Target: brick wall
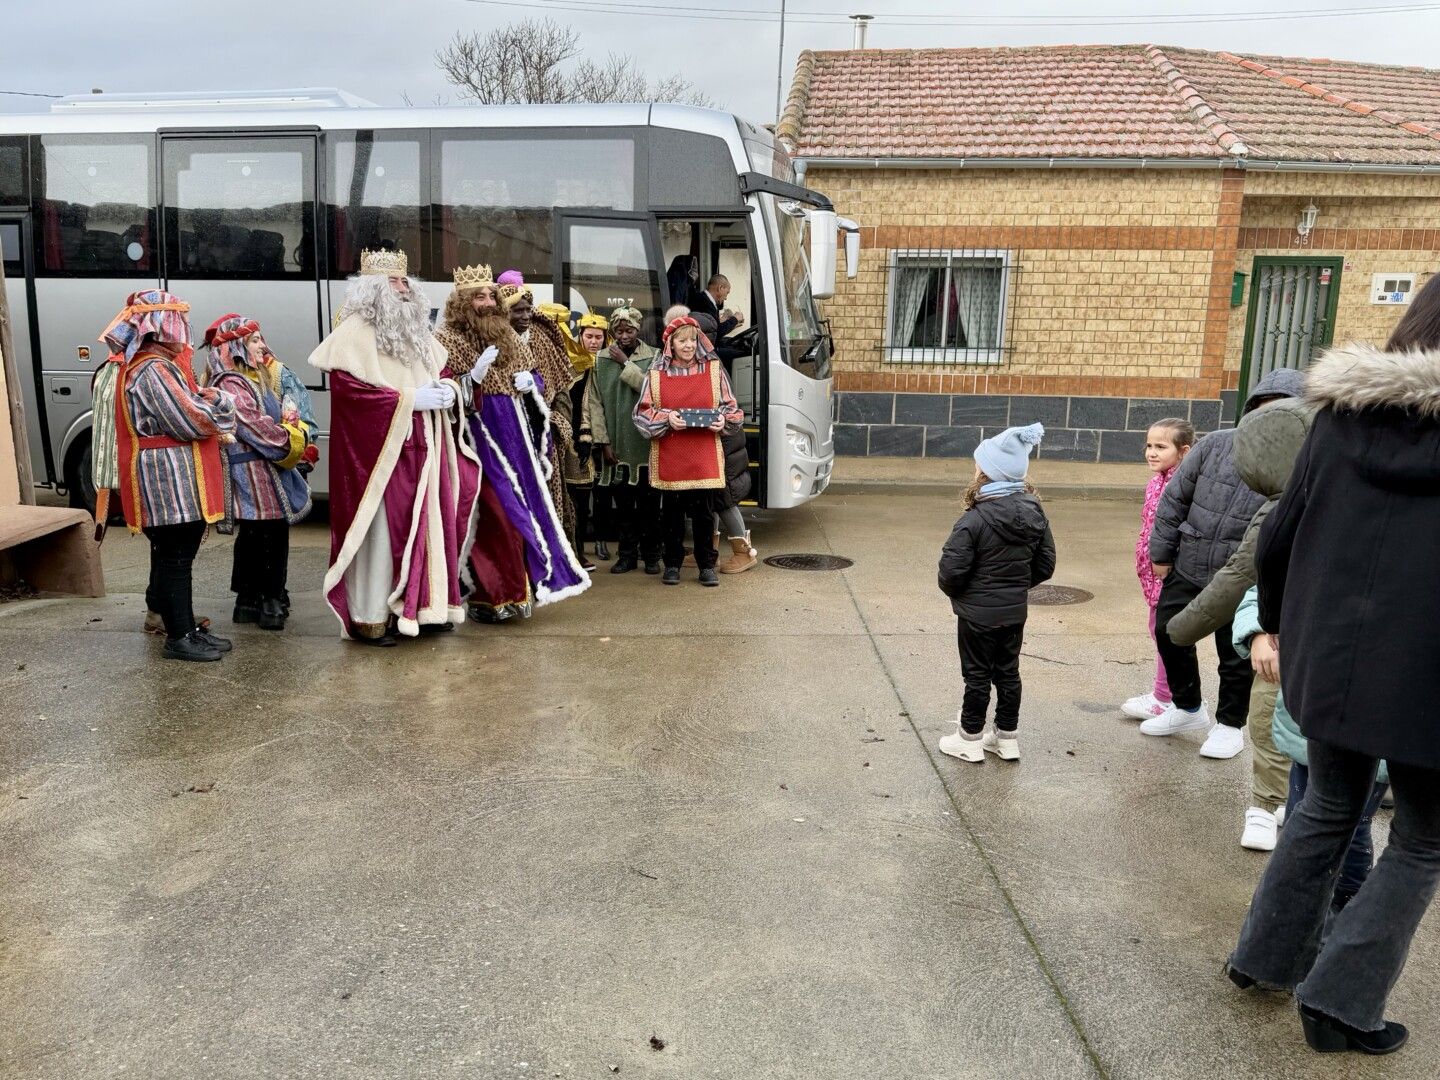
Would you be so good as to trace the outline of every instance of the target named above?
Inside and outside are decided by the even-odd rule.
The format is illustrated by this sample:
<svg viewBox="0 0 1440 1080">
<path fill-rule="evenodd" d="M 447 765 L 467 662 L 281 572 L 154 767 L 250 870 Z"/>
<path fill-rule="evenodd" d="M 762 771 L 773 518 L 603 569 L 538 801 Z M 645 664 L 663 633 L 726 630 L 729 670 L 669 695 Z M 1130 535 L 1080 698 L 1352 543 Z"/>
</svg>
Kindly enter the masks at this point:
<svg viewBox="0 0 1440 1080">
<path fill-rule="evenodd" d="M 1385 338 L 1404 309 L 1369 304 L 1370 275 L 1383 271 L 1414 271 L 1425 281 L 1440 261 L 1440 177 L 1179 170 L 1030 169 L 896 170 L 828 169 L 812 163 L 806 183 L 832 196 L 839 212 L 862 223 L 861 272 L 824 305 L 836 337 L 837 447 L 839 453 L 960 455 L 994 427 L 1040 419 L 1051 433 L 1041 453 L 1076 460 L 1132 460 L 1150 419 L 1179 412 L 1206 429 L 1234 418 L 1248 303 L 1230 307 L 1233 271 L 1251 272 L 1255 254 L 1344 255 L 1334 340 Z M 1007 348 L 996 363 L 894 363 L 885 354 L 887 284 L 892 252 L 898 249 L 981 249 L 1006 251 L 1015 269 L 1006 317 Z M 1310 246 L 1291 246 L 1295 222 L 1307 200 L 1321 208 Z"/>
</svg>

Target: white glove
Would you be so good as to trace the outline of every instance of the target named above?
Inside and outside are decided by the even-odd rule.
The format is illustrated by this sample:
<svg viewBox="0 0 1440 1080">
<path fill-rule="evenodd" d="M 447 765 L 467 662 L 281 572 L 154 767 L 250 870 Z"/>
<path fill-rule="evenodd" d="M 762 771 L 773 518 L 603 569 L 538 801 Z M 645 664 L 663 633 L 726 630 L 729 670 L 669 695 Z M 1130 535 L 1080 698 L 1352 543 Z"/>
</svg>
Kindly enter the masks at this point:
<svg viewBox="0 0 1440 1080">
<path fill-rule="evenodd" d="M 415 393 L 414 411 L 428 411 L 448 409 L 454 404 L 455 394 L 453 388 L 437 382 L 418 387 Z"/>
<path fill-rule="evenodd" d="M 473 381 L 477 382 L 482 381 L 498 355 L 498 348 L 492 345 L 488 347 L 478 356 L 470 373 Z"/>
<path fill-rule="evenodd" d="M 536 381 L 533 373 L 527 371 L 517 372 L 514 378 L 514 383 L 516 390 L 522 393 L 529 393 L 535 390 L 536 386 Z"/>
</svg>

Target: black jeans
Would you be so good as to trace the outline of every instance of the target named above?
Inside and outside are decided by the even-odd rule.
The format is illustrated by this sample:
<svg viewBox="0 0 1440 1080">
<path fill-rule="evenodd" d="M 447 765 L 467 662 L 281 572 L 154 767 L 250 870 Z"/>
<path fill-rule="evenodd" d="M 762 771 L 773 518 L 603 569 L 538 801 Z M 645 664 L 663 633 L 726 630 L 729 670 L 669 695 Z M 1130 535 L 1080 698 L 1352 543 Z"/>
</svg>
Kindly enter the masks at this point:
<svg viewBox="0 0 1440 1080">
<path fill-rule="evenodd" d="M 1156 611 L 1156 644 L 1166 672 L 1174 703 L 1178 707 L 1194 711 L 1203 703 L 1198 657 L 1195 646 L 1178 646 L 1170 640 L 1166 631 L 1171 618 L 1179 613 L 1203 590 L 1172 571 L 1164 581 Z M 1227 726 L 1241 729 L 1245 725 L 1254 677 L 1250 661 L 1234 651 L 1231 623 L 1227 623 L 1213 635 L 1219 660 L 1220 691 L 1216 719 Z"/>
<path fill-rule="evenodd" d="M 259 521 L 243 520 L 237 522 L 233 558 L 231 588 L 240 603 L 257 606 L 266 599 L 284 599 L 288 574 L 288 544 L 289 524 L 284 519 Z"/>
<path fill-rule="evenodd" d="M 192 570 L 194 560 L 206 531 L 204 522 L 187 522 L 181 524 L 146 527 L 143 531 L 151 545 L 151 564 L 149 584 L 146 594 L 147 606 L 162 616 L 168 640 L 182 638 L 197 627 L 192 598 Z"/>
<path fill-rule="evenodd" d="M 660 492 L 650 486 L 646 477 L 642 476 L 638 483 L 632 484 L 617 481 L 607 489 L 614 501 L 615 515 L 619 525 L 619 557 L 653 562 L 660 558 L 661 551 L 660 532 Z"/>
<path fill-rule="evenodd" d="M 1403 969 L 1412 938 L 1440 883 L 1440 771 L 1388 762 L 1395 809 L 1387 847 L 1352 900 L 1334 918 L 1321 951 L 1321 937 L 1342 868 L 1356 828 L 1374 794 L 1378 762 L 1373 758 L 1318 741 L 1308 740 L 1309 782 L 1306 794 L 1287 821 L 1254 896 L 1229 964 L 1268 988 L 1293 989 L 1299 1002 L 1360 1030 L 1373 1031 L 1382 1027 L 1387 997 Z"/>
<path fill-rule="evenodd" d="M 718 552 L 711 546 L 713 538 L 713 509 L 715 492 L 708 490 L 665 492 L 661 517 L 664 552 L 664 563 L 667 568 L 681 568 L 685 555 L 684 541 L 687 520 L 692 528 L 696 565 L 701 570 L 715 567 Z"/>
<path fill-rule="evenodd" d="M 1374 863 L 1372 827 L 1373 818 L 1388 787 L 1384 784 L 1376 782 L 1348 847 L 1336 886 L 1332 908 L 1341 909 L 1355 896 L 1371 872 Z M 1292 815 L 1304 796 L 1309 784 L 1309 767 L 1294 761 L 1289 772 L 1289 789 L 1285 814 Z"/>
<path fill-rule="evenodd" d="M 961 712 L 961 728 L 967 734 L 976 735 L 984 730 L 993 685 L 996 698 L 995 724 L 997 731 L 1016 732 L 1018 725 L 1022 686 L 1019 669 L 1024 627 L 1023 623 L 1000 627 L 987 627 L 971 623 L 962 618 L 958 620 L 958 642 L 962 674 L 965 686 Z"/>
<path fill-rule="evenodd" d="M 575 516 L 575 533 L 571 539 L 575 554 L 579 557 L 583 554 L 585 544 L 591 537 L 591 508 L 594 489 L 589 486 L 566 484 L 566 488 L 574 508 Z"/>
</svg>

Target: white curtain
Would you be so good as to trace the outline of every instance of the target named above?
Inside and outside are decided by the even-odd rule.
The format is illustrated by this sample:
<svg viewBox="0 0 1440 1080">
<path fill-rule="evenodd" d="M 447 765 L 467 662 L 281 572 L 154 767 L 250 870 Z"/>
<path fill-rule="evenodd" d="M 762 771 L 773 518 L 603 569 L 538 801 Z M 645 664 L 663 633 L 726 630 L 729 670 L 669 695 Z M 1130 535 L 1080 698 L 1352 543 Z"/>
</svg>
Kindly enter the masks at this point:
<svg viewBox="0 0 1440 1080">
<path fill-rule="evenodd" d="M 894 270 L 894 295 L 890 346 L 900 348 L 908 348 L 916 344 L 913 338 L 919 315 L 931 281 L 931 275 L 938 272 L 938 268 L 925 266 L 909 266 L 899 263 Z"/>
<path fill-rule="evenodd" d="M 953 329 L 950 334 L 951 340 L 964 343 L 964 347 L 972 349 L 994 349 L 999 343 L 999 298 L 1001 270 L 994 266 L 957 263 L 952 267 L 951 310 L 952 327 L 958 322 L 958 333 Z"/>
</svg>

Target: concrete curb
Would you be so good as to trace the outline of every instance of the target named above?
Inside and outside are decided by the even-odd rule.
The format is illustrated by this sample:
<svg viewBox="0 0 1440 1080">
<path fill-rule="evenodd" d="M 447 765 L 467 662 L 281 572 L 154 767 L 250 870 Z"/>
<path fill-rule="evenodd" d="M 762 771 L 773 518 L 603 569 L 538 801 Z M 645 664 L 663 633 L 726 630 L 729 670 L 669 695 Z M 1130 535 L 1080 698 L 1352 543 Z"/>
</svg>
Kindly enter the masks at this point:
<svg viewBox="0 0 1440 1080">
<path fill-rule="evenodd" d="M 825 494 L 851 495 L 868 494 L 881 494 L 919 496 L 952 495 L 958 499 L 963 485 L 930 481 L 835 480 L 827 488 Z M 1041 499 L 1055 501 L 1142 501 L 1143 493 L 1128 485 L 1111 485 L 1044 484 L 1036 486 Z"/>
</svg>

